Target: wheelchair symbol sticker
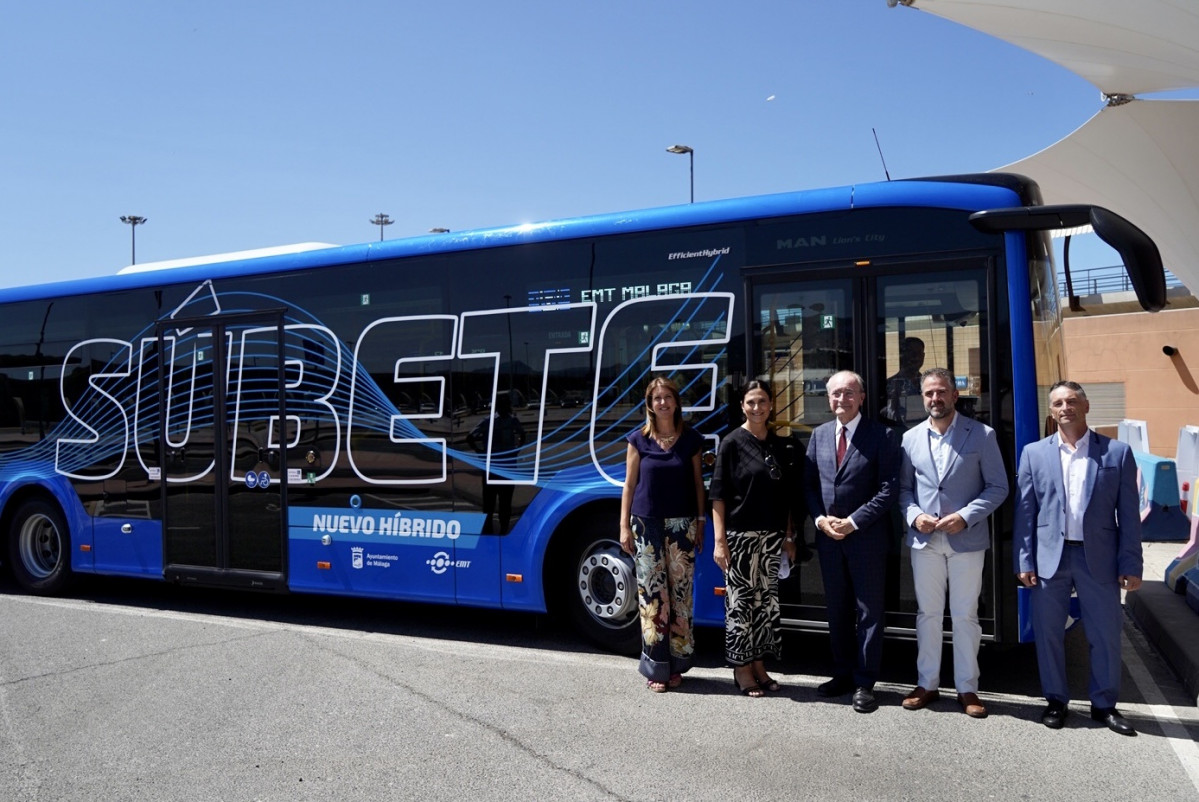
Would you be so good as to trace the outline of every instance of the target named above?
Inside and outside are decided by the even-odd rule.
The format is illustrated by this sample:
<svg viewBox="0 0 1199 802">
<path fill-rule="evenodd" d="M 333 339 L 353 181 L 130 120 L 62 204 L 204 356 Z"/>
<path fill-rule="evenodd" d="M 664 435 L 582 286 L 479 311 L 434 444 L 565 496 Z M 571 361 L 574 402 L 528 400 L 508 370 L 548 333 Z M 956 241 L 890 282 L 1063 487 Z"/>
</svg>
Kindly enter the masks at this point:
<svg viewBox="0 0 1199 802">
<path fill-rule="evenodd" d="M 246 487 L 250 489 L 259 488 L 265 489 L 269 487 L 272 481 L 268 472 L 264 470 L 259 472 L 247 471 L 245 475 L 244 480 Z"/>
</svg>

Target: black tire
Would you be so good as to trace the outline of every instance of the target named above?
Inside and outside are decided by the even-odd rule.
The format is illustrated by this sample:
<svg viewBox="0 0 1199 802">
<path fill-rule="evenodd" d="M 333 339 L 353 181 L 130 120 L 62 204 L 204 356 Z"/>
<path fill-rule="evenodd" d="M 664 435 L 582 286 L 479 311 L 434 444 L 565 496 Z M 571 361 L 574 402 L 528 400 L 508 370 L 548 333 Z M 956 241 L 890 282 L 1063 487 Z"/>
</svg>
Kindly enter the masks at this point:
<svg viewBox="0 0 1199 802">
<path fill-rule="evenodd" d="M 566 580 L 559 596 L 575 628 L 584 636 L 607 650 L 623 654 L 638 654 L 640 647 L 640 617 L 638 607 L 636 574 L 632 559 L 621 550 L 618 541 L 609 535 L 598 533 L 599 526 L 591 525 L 574 534 L 574 541 L 566 551 L 563 563 L 555 568 Z"/>
<path fill-rule="evenodd" d="M 55 504 L 42 500 L 31 500 L 22 504 L 14 515 L 8 536 L 8 550 L 11 568 L 15 581 L 27 592 L 42 595 L 54 595 L 62 593 L 69 585 L 72 577 L 70 566 L 70 535 L 64 517 Z"/>
</svg>

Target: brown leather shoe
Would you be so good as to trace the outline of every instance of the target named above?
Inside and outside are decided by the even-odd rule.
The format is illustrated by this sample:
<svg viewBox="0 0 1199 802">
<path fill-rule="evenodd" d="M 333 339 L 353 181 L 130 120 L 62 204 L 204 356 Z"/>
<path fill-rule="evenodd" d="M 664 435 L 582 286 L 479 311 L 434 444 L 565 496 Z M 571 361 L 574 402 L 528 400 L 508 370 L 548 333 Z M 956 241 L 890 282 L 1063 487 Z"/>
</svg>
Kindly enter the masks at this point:
<svg viewBox="0 0 1199 802">
<path fill-rule="evenodd" d="M 967 715 L 974 718 L 985 718 L 988 714 L 986 707 L 975 693 L 962 693 L 958 695 L 958 700 Z"/>
<path fill-rule="evenodd" d="M 909 710 L 919 710 L 936 701 L 939 699 L 939 690 L 927 690 L 921 686 L 918 686 L 902 700 L 902 704 L 903 708 Z"/>
</svg>

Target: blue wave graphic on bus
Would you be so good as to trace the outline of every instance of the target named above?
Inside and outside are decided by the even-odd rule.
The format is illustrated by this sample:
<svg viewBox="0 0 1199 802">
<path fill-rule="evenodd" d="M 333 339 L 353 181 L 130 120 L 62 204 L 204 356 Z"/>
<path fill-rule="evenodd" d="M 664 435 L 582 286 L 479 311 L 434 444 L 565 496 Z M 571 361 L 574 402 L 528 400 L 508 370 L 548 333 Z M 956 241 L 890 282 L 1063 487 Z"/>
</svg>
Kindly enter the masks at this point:
<svg viewBox="0 0 1199 802">
<path fill-rule="evenodd" d="M 530 428 L 529 447 L 515 454 L 475 452 L 462 444 L 467 426 L 448 427 L 462 412 L 451 408 L 404 411 L 355 356 L 355 350 L 310 313 L 275 295 L 198 289 L 182 304 L 129 339 L 96 339 L 81 345 L 74 365 L 70 351 L 62 367 L 63 419 L 35 445 L 0 458 L 3 468 L 49 477 L 57 473 L 79 479 L 103 479 L 130 469 L 135 458 L 147 467 L 159 464 L 159 438 L 165 433 L 167 450 L 192 441 L 218 424 L 212 397 L 217 348 L 222 348 L 226 370 L 223 379 L 228 423 L 277 421 L 280 358 L 287 392 L 286 414 L 313 427 L 337 423 L 343 461 L 354 433 L 370 433 L 383 442 L 402 442 L 452 458 L 515 484 L 534 484 L 570 491 L 607 489 L 624 475 L 625 435 L 643 422 L 643 392 L 659 354 L 669 346 L 669 363 L 679 366 L 720 362 L 727 347 L 728 313 L 710 306 L 723 300 L 695 295 L 715 291 L 722 278 L 716 258 L 690 295 L 682 296 L 637 349 L 620 355 L 618 370 L 595 377 L 595 394 L 557 420 L 548 420 L 542 403 L 536 421 L 522 420 Z M 228 321 L 232 315 L 285 309 L 282 344 L 276 326 L 225 321 L 226 341 L 215 344 L 210 329 L 190 324 L 207 317 Z M 698 370 L 682 372 L 684 397 L 712 398 L 727 379 Z M 692 415 L 693 423 L 702 428 L 716 426 L 717 403 Z M 88 358 L 84 346 L 109 353 L 106 362 Z M 179 319 L 179 328 L 165 328 L 159 354 L 158 325 Z M 76 369 L 87 377 L 74 399 L 67 388 L 78 384 Z M 595 461 L 608 476 L 576 470 Z M 434 323 L 453 323 L 451 316 L 442 316 Z M 159 416 L 164 407 L 168 410 L 165 428 Z M 171 366 L 159 381 L 162 363 Z M 428 431 L 416 420 L 430 420 Z M 282 425 L 274 439 L 285 436 Z"/>
</svg>

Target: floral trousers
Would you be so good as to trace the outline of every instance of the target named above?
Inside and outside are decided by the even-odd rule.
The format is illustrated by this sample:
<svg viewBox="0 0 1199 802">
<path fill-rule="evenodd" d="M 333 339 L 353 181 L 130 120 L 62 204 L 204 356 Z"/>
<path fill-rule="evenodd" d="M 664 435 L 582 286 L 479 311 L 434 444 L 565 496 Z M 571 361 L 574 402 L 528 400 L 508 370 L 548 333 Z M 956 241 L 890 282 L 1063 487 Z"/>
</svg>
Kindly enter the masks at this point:
<svg viewBox="0 0 1199 802">
<path fill-rule="evenodd" d="M 647 518 L 631 516 L 631 527 L 635 538 L 636 554 L 635 560 L 642 639 L 642 648 L 639 666 L 639 672 L 650 681 L 667 683 L 671 675 L 684 673 L 690 668 L 694 651 L 693 622 L 693 595 L 696 518 Z"/>
<path fill-rule="evenodd" d="M 778 659 L 781 655 L 781 638 L 779 630 L 781 615 L 778 599 L 778 569 L 784 534 L 780 531 L 758 531 L 726 532 L 729 555 L 725 597 L 726 661 L 733 666 L 742 666 L 769 656 Z"/>
</svg>

